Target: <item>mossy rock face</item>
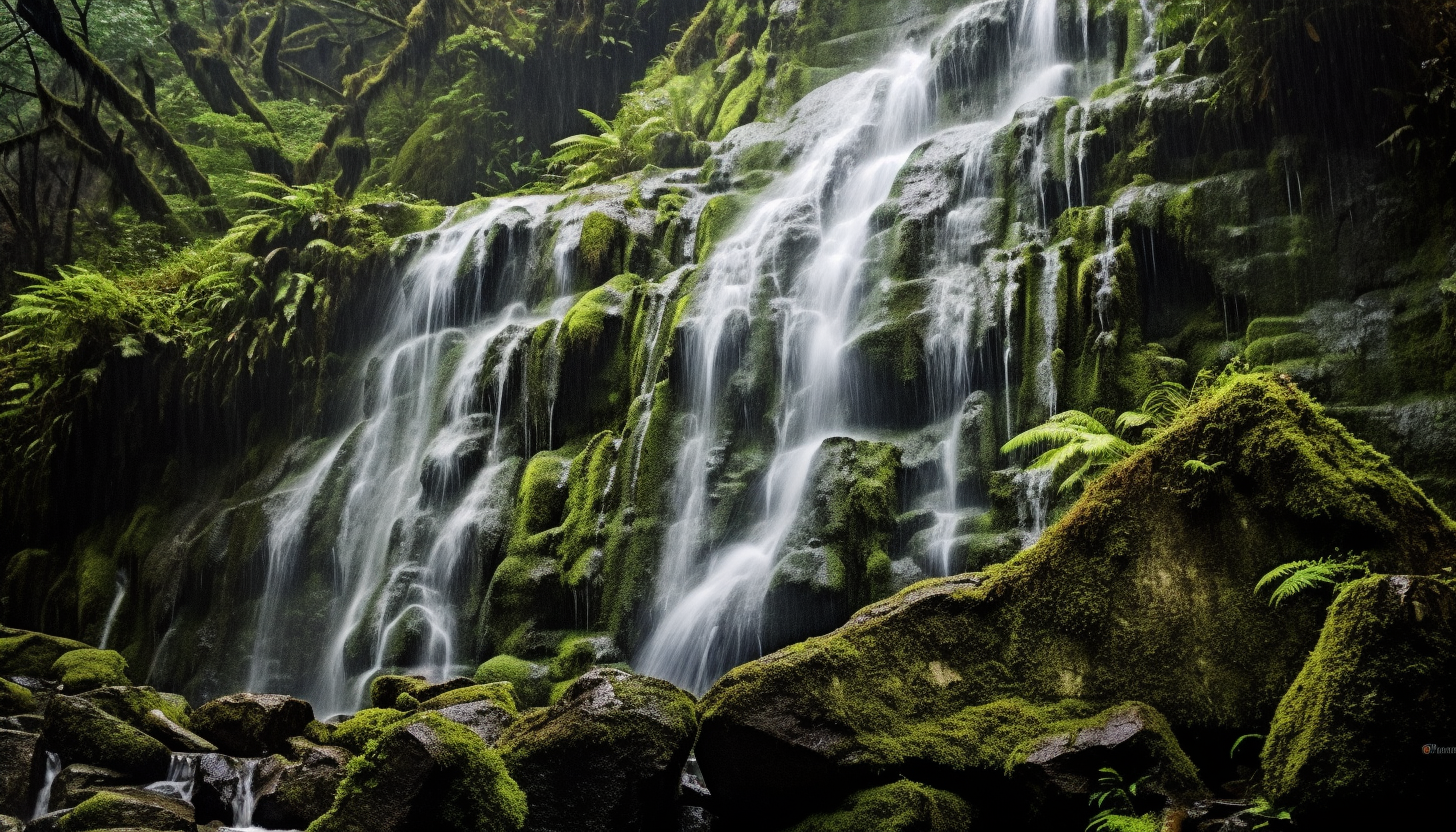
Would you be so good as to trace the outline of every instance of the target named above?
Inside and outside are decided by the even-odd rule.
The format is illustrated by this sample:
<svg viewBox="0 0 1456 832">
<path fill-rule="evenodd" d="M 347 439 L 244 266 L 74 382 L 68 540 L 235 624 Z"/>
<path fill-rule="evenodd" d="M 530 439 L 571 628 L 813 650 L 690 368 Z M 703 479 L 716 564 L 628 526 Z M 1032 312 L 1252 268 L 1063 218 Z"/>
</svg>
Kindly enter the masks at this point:
<svg viewBox="0 0 1456 832">
<path fill-rule="evenodd" d="M 258 756 L 289 751 L 289 737 L 301 736 L 313 720 L 313 710 L 308 702 L 283 695 L 241 693 L 213 700 L 200 707 L 191 717 L 192 729 L 227 753 L 243 756 Z"/>
<path fill-rule="evenodd" d="M 1317 647 L 1280 704 L 1263 749 L 1262 793 L 1276 806 L 1291 807 L 1299 825 L 1317 828 L 1414 828 L 1427 818 L 1432 798 L 1456 789 L 1456 765 L 1427 746 L 1456 734 L 1456 591 L 1447 579 L 1406 576 L 1372 576 L 1347 585 L 1332 604 Z"/>
<path fill-rule="evenodd" d="M 89 649 L 90 645 L 78 641 L 52 636 L 46 634 L 0 627 L 0 675 L 15 677 L 20 676 L 36 678 L 49 678 L 52 667 L 61 656 L 74 650 Z"/>
<path fill-rule="evenodd" d="M 90 691 L 100 687 L 116 685 L 129 686 L 132 682 L 126 677 L 127 662 L 117 651 L 83 648 L 65 653 L 55 661 L 50 670 L 50 677 L 58 679 L 67 693 L 78 693 Z"/>
<path fill-rule="evenodd" d="M 510 684 L 517 704 L 521 707 L 533 707 L 545 705 L 550 692 L 550 671 L 546 666 L 508 655 L 500 655 L 487 660 L 478 667 L 474 676 L 476 682 L 482 684 L 505 682 Z"/>
<path fill-rule="evenodd" d="M 157 711 L 168 720 L 184 728 L 190 727 L 191 709 L 185 698 L 175 694 L 160 692 L 149 686 L 108 686 L 83 693 L 77 696 L 101 708 L 106 713 L 147 731 L 148 713 Z"/>
<path fill-rule="evenodd" d="M 860 791 L 847 798 L 833 811 L 815 814 L 792 826 L 785 832 L 861 832 L 866 829 L 881 832 L 960 832 L 970 827 L 972 812 L 964 800 L 954 794 L 907 780 Z"/>
<path fill-rule="evenodd" d="M 344 748 L 306 744 L 301 746 L 296 739 L 293 746 L 299 757 L 298 761 L 277 766 L 274 771 L 267 772 L 266 783 L 257 795 L 253 818 L 254 824 L 267 829 L 303 829 L 330 809 L 352 754 Z M 281 760 L 275 756 L 272 761 Z"/>
<path fill-rule="evenodd" d="M 46 748 L 59 754 L 67 761 L 89 764 L 115 770 L 144 781 L 161 779 L 168 769 L 171 754 L 165 745 L 136 728 L 110 714 L 91 702 L 79 697 L 54 696 L 48 707 L 42 735 Z"/>
<path fill-rule="evenodd" d="M 6 716 L 31 712 L 34 708 L 35 702 L 34 697 L 30 690 L 0 677 L 0 715 Z"/>
<path fill-rule="evenodd" d="M 495 682 L 488 684 L 480 684 L 454 690 L 432 698 L 420 704 L 420 711 L 434 711 L 452 722 L 465 726 L 477 734 L 489 745 L 493 746 L 508 727 L 516 721 L 518 712 L 511 684 L 507 682 Z"/>
<path fill-rule="evenodd" d="M 18 731 L 0 729 L 0 815 L 28 816 L 31 778 L 37 751 L 37 735 Z"/>
<path fill-rule="evenodd" d="M 589 832 L 624 829 L 644 830 L 677 829 L 679 777 L 697 731 L 692 697 L 666 682 L 609 668 L 596 668 L 579 677 L 550 708 L 527 712 L 500 740 L 499 747 L 514 778 L 525 791 L 532 808 L 526 828 L 532 830 L 568 829 Z"/>
<path fill-rule="evenodd" d="M 729 672 L 702 700 L 698 759 L 725 813 L 777 807 L 785 814 L 802 813 L 806 793 L 837 801 L 865 778 L 909 770 L 959 777 L 964 765 L 950 746 L 913 740 L 929 726 L 1010 696 L 1039 703 L 1073 697 L 1098 705 L 1134 700 L 1156 707 L 1178 731 L 1260 732 L 1314 645 L 1323 616 L 1315 599 L 1300 599 L 1273 610 L 1252 589 L 1262 575 L 1282 562 L 1353 548 L 1366 551 L 1374 569 L 1433 573 L 1454 562 L 1456 528 L 1388 460 L 1348 434 L 1297 389 L 1260 376 L 1238 376 L 1211 391 L 1162 434 L 1106 473 L 1036 545 L 983 573 L 922 582 L 862 610 L 837 632 L 792 646 Z M 1186 459 L 1224 460 L 1213 477 L 1184 471 Z M 796 776 L 785 777 L 781 766 L 732 764 L 745 758 L 791 762 Z"/>
<path fill-rule="evenodd" d="M 425 713 L 396 724 L 362 755 L 350 763 L 331 810 L 308 827 L 308 832 L 352 832 L 363 829 L 384 832 L 400 830 L 429 829 L 465 832 L 512 832 L 522 828 L 527 812 L 526 797 L 507 772 L 501 758 L 473 732 L 434 713 Z"/>
<path fill-rule="evenodd" d="M 196 828 L 193 808 L 185 801 L 140 789 L 127 788 L 113 791 L 102 791 L 87 799 L 64 816 L 58 824 L 59 832 L 83 832 L 87 830 L 128 829 L 145 829 L 160 832 L 194 832 Z"/>
<path fill-rule="evenodd" d="M 43 812 L 54 811 L 75 807 L 96 791 L 111 787 L 123 785 L 129 780 L 126 774 L 109 769 L 83 764 L 69 764 L 61 771 L 53 782 L 48 806 L 41 808 Z"/>
</svg>

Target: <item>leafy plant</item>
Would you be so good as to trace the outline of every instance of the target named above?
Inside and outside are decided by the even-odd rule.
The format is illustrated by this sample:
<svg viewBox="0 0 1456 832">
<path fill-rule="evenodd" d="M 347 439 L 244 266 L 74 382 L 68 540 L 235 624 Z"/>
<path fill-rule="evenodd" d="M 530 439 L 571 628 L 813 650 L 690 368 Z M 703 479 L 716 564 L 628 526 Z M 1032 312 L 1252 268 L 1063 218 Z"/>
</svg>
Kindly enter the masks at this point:
<svg viewBox="0 0 1456 832">
<path fill-rule="evenodd" d="M 1099 810 L 1092 818 L 1086 827 L 1087 832 L 1156 832 L 1158 825 L 1153 815 L 1138 815 L 1133 802 L 1145 777 L 1128 784 L 1114 768 L 1106 767 L 1100 769 L 1099 790 L 1092 793 L 1089 798 L 1089 804 Z"/>
<path fill-rule="evenodd" d="M 653 139 L 667 128 L 666 118 L 655 116 L 634 124 L 620 118 L 615 124 L 585 109 L 578 111 L 598 129 L 598 134 L 577 134 L 558 141 L 551 145 L 558 150 L 547 161 L 552 168 L 567 171 L 563 186 L 569 189 L 612 178 L 645 165 L 650 156 Z"/>
<path fill-rule="evenodd" d="M 1231 747 L 1229 753 L 1230 758 L 1233 758 L 1237 751 L 1246 741 L 1253 740 L 1257 740 L 1262 743 L 1265 739 L 1265 734 L 1251 733 L 1239 736 L 1234 742 Z"/>
<path fill-rule="evenodd" d="M 1226 463 L 1223 461 L 1216 461 L 1212 463 L 1208 463 L 1203 458 L 1186 460 L 1183 466 L 1184 470 L 1190 473 L 1201 475 L 1206 475 L 1216 473 L 1217 469 Z"/>
<path fill-rule="evenodd" d="M 1276 567 L 1264 575 L 1255 586 L 1255 593 L 1261 592 L 1275 581 L 1279 582 L 1272 592 L 1269 602 L 1273 607 L 1301 592 L 1322 584 L 1337 585 L 1344 582 L 1345 577 L 1353 574 L 1368 575 L 1370 569 L 1351 554 L 1342 559 L 1330 558 L 1291 561 Z"/>
<path fill-rule="evenodd" d="M 1053 445 L 1029 465 L 1030 469 L 1049 468 L 1059 477 L 1072 468 L 1058 488 L 1066 493 L 1107 467 L 1129 456 L 1134 448 L 1133 444 L 1108 430 L 1100 421 L 1081 411 L 1069 410 L 1056 415 L 1043 424 L 1027 430 L 1013 438 L 1002 447 L 1002 452 L 1007 453 L 1034 446 L 1048 444 Z"/>
</svg>

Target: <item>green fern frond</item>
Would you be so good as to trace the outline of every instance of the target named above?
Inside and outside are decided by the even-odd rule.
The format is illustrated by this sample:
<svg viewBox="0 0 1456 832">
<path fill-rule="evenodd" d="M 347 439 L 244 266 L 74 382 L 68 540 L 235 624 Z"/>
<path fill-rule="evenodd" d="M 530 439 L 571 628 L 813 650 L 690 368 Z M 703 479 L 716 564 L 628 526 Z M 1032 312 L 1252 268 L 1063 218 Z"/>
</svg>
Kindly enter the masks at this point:
<svg viewBox="0 0 1456 832">
<path fill-rule="evenodd" d="M 1368 573 L 1368 567 L 1351 559 L 1339 560 L 1332 558 L 1321 558 L 1314 560 L 1299 560 L 1282 564 L 1269 571 L 1259 580 L 1255 587 L 1256 594 L 1276 581 L 1280 582 L 1271 595 L 1269 602 L 1271 606 L 1277 606 L 1285 600 L 1303 591 L 1322 584 L 1334 585 L 1341 582 L 1345 576 L 1355 573 Z"/>
<path fill-rule="evenodd" d="M 1191 459 L 1184 462 L 1183 469 L 1190 473 L 1205 475 L 1215 473 L 1219 467 L 1226 463 L 1223 461 L 1217 461 L 1210 464 L 1200 459 Z"/>
</svg>

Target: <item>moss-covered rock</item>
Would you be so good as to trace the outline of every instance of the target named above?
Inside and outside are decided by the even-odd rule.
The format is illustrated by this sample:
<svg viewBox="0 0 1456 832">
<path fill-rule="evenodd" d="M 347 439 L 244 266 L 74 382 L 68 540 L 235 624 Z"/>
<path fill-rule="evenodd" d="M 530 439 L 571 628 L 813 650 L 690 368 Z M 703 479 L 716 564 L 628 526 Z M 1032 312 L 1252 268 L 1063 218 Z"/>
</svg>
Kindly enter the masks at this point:
<svg viewBox="0 0 1456 832">
<path fill-rule="evenodd" d="M 532 808 L 526 827 L 532 830 L 572 829 L 587 832 L 623 829 L 650 830 L 678 828 L 677 783 L 697 730 L 692 697 L 664 681 L 599 667 L 577 678 L 552 707 L 528 712 L 501 737 L 499 747 L 513 776 L 525 791 Z"/>
<path fill-rule="evenodd" d="M 352 832 L 363 829 L 382 831 L 435 829 L 453 832 L 506 832 L 521 829 L 527 814 L 526 798 L 506 770 L 501 758 L 470 730 L 433 713 L 424 713 L 399 722 L 383 735 L 366 753 L 352 760 L 330 811 L 308 827 L 309 832 Z"/>
<path fill-rule="evenodd" d="M 191 727 L 200 735 L 216 745 L 225 752 L 241 756 L 257 756 L 288 751 L 288 738 L 302 735 L 313 719 L 312 707 L 308 702 L 283 695 L 239 693 L 213 700 L 198 708 L 191 718 Z"/>
<path fill-rule="evenodd" d="M 1430 799 L 1456 789 L 1456 766 L 1431 744 L 1451 746 L 1444 738 L 1456 734 L 1456 593 L 1448 579 L 1404 576 L 1373 576 L 1355 581 L 1338 593 L 1313 653 L 1280 704 L 1263 750 L 1262 791 L 1273 805 L 1291 807 L 1301 828 L 1413 827 L 1429 819 Z"/>
<path fill-rule="evenodd" d="M 427 687 L 429 683 L 424 676 L 382 675 L 371 680 L 369 690 L 371 707 L 376 708 L 395 708 L 399 697 L 405 693 L 413 694 Z"/>
<path fill-rule="evenodd" d="M 1297 389 L 1263 377 L 1233 377 L 1201 400 L 1163 433 L 1104 475 L 1036 545 L 985 573 L 924 582 L 859 612 L 839 631 L 790 647 L 729 672 L 703 699 L 698 758 L 724 812 L 803 814 L 806 794 L 834 802 L 865 780 L 907 770 L 955 778 L 965 768 L 957 746 L 920 740 L 928 728 L 1013 695 L 1034 703 L 1075 697 L 1098 705 L 1134 699 L 1156 707 L 1174 726 L 1235 736 L 1264 726 L 1314 644 L 1323 615 L 1313 598 L 1271 609 L 1252 589 L 1264 572 L 1291 559 L 1363 548 L 1375 568 L 1432 573 L 1453 563 L 1456 527 L 1383 457 L 1351 436 Z M 1202 477 L 1183 470 L 1186 459 L 1224 460 L 1216 477 Z M 748 757 L 790 766 L 733 764 Z"/>
<path fill-rule="evenodd" d="M 137 728 L 113 716 L 91 702 L 79 697 L 54 696 L 48 706 L 42 736 L 47 748 L 61 755 L 65 761 L 90 764 L 119 771 L 143 781 L 160 779 L 166 772 L 172 756 L 166 746 Z"/>
<path fill-rule="evenodd" d="M 112 791 L 102 791 L 87 799 L 64 816 L 58 825 L 60 832 L 81 832 L 122 828 L 156 830 L 160 832 L 195 832 L 196 826 L 194 813 L 191 806 L 185 801 L 140 789 L 120 789 Z"/>
<path fill-rule="evenodd" d="M 89 649 L 90 645 L 78 641 L 52 636 L 42 633 L 0 627 L 0 675 L 48 678 L 55 662 L 64 654 L 74 650 Z"/>
<path fill-rule="evenodd" d="M 50 677 L 58 679 L 67 693 L 81 693 L 105 686 L 119 685 L 128 686 L 132 683 L 126 676 L 127 662 L 117 651 L 83 648 L 68 652 L 56 659 L 50 670 Z"/>
<path fill-rule="evenodd" d="M 352 717 L 336 725 L 324 735 L 313 738 L 316 742 L 321 741 L 327 744 L 340 746 L 356 754 L 361 754 L 370 742 L 378 738 L 392 725 L 406 718 L 409 714 L 390 708 L 371 708 L 358 712 Z"/>
<path fill-rule="evenodd" d="M 35 699 L 30 690 L 0 677 L 0 715 L 6 716 L 31 712 L 35 705 Z"/>
<path fill-rule="evenodd" d="M 509 655 L 498 655 L 484 662 L 476 670 L 474 678 L 477 683 L 486 684 L 501 682 L 509 683 L 517 703 L 521 707 L 533 707 L 545 705 L 550 692 L 550 672 L 548 667 Z"/>
<path fill-rule="evenodd" d="M 77 763 L 68 765 L 59 772 L 53 782 L 48 806 L 39 807 L 43 813 L 73 808 L 97 791 L 126 784 L 128 780 L 128 775 L 111 769 Z"/>
<path fill-rule="evenodd" d="M 860 791 L 847 798 L 833 811 L 815 814 L 790 827 L 786 832 L 861 832 L 866 829 L 881 832 L 960 832 L 970 827 L 972 815 L 970 807 L 957 795 L 908 780 L 901 781 Z"/>
<path fill-rule="evenodd" d="M 352 756 L 346 749 L 298 742 L 295 738 L 293 745 L 298 761 L 283 763 L 278 756 L 269 760 L 276 764 L 259 778 L 264 784 L 255 793 L 254 825 L 267 829 L 303 829 L 327 812 L 332 806 L 336 792 L 345 775 L 345 769 Z"/>
</svg>

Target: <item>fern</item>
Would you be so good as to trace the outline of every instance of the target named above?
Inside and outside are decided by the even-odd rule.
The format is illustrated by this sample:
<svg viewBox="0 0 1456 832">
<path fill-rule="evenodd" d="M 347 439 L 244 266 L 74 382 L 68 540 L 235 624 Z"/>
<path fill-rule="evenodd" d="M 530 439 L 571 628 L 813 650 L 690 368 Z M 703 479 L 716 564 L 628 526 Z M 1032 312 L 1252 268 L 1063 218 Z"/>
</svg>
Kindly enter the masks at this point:
<svg viewBox="0 0 1456 832">
<path fill-rule="evenodd" d="M 1368 567 L 1349 556 L 1345 559 L 1323 558 L 1312 560 L 1299 560 L 1286 563 L 1276 567 L 1264 575 L 1255 586 L 1255 593 L 1260 592 L 1276 581 L 1280 582 L 1272 593 L 1269 602 L 1271 606 L 1277 606 L 1285 600 L 1301 592 L 1322 584 L 1335 585 L 1341 583 L 1344 576 L 1358 573 L 1369 574 Z"/>
<path fill-rule="evenodd" d="M 1224 465 L 1225 461 L 1218 461 L 1211 463 L 1206 462 L 1202 459 L 1191 459 L 1184 462 L 1183 469 L 1190 473 L 1201 475 L 1206 475 L 1216 473 L 1217 469 Z"/>
<path fill-rule="evenodd" d="M 1030 464 L 1027 468 L 1050 468 L 1057 477 L 1065 476 L 1058 490 L 1068 492 L 1105 468 L 1129 456 L 1135 446 L 1109 431 L 1103 424 L 1084 412 L 1072 410 L 1060 413 L 1041 425 L 1030 429 L 1013 438 L 1002 447 L 1002 453 L 1008 453 L 1028 447 L 1047 445 L 1053 446 Z"/>
</svg>

